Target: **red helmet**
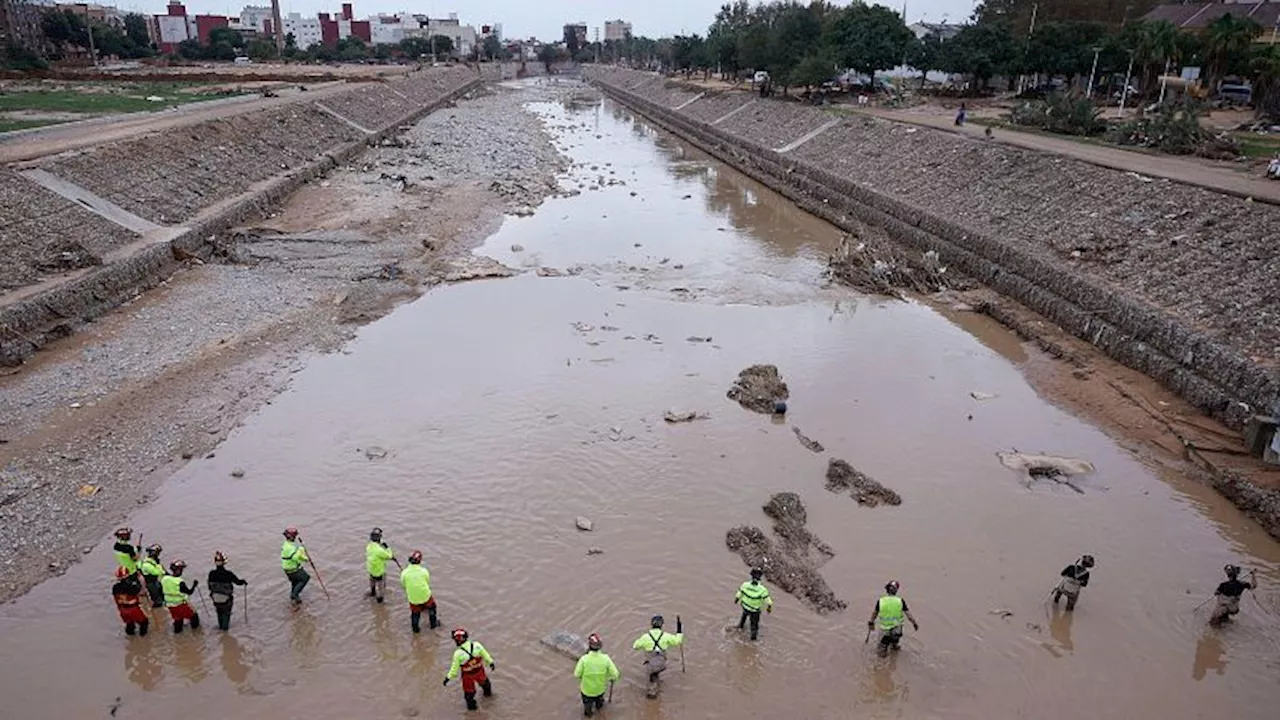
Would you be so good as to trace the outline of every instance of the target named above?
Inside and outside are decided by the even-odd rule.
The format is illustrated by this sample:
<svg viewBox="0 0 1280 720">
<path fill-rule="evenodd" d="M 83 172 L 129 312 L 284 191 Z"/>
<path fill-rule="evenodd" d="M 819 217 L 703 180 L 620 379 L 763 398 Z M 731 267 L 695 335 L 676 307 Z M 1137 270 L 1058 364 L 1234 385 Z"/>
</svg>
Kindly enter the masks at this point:
<svg viewBox="0 0 1280 720">
<path fill-rule="evenodd" d="M 225 564 L 226 558 L 223 552 L 219 550 L 214 552 L 214 563 L 218 565 Z"/>
<path fill-rule="evenodd" d="M 288 526 L 283 532 L 284 537 L 290 540 L 294 539 L 298 536 L 299 532 L 297 528 L 292 526 Z"/>
<path fill-rule="evenodd" d="M 422 552 L 415 550 L 408 557 L 408 561 L 414 564 L 418 564 L 422 562 L 423 556 Z"/>
<path fill-rule="evenodd" d="M 594 650 L 599 650 L 602 646 L 602 639 L 599 634 L 593 633 L 588 637 L 587 641 L 589 649 Z"/>
<path fill-rule="evenodd" d="M 468 632 L 463 628 L 460 627 L 453 630 L 451 634 L 456 644 L 460 645 L 469 638 Z"/>
<path fill-rule="evenodd" d="M 125 569 L 125 568 L 121 566 L 117 566 L 114 575 L 116 579 L 122 579 L 131 574 Z"/>
<path fill-rule="evenodd" d="M 180 575 L 187 565 L 183 560 L 179 559 L 174 561 L 170 565 L 170 573 L 174 575 Z"/>
<path fill-rule="evenodd" d="M 115 532 L 115 537 L 126 540 L 130 538 L 132 533 L 132 528 L 128 527 L 120 527 Z"/>
</svg>

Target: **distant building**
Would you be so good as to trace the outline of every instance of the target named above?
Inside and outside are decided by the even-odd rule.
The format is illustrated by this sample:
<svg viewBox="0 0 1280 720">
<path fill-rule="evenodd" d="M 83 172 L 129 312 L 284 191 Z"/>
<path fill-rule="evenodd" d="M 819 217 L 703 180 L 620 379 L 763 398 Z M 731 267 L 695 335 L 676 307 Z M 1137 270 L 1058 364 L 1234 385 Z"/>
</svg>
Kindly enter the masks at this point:
<svg viewBox="0 0 1280 720">
<path fill-rule="evenodd" d="M 1196 2 L 1158 5 L 1142 17 L 1142 21 L 1165 21 L 1184 31 L 1203 32 L 1215 21 L 1227 14 L 1252 20 L 1266 30 L 1255 41 L 1265 43 L 1275 43 L 1280 29 L 1280 1 L 1274 0 L 1263 2 L 1240 0 L 1226 0 L 1222 2 Z"/>
<path fill-rule="evenodd" d="M 620 20 L 609 20 L 604 23 L 605 30 L 604 37 L 604 41 L 623 41 L 632 35 L 632 27 L 631 23 L 618 19 Z"/>
<path fill-rule="evenodd" d="M 46 41 L 42 26 L 42 8 L 36 4 L 25 0 L 0 0 L 0 52 L 10 46 L 23 48 L 44 55 Z"/>
<path fill-rule="evenodd" d="M 304 17 L 298 13 L 290 13 L 282 18 L 282 28 L 287 39 L 289 35 L 293 36 L 295 46 L 300 49 L 305 50 L 313 45 L 322 44 L 323 38 L 320 16 L 310 17 Z"/>
<path fill-rule="evenodd" d="M 469 25 L 461 25 L 456 13 L 451 13 L 447 19 L 429 19 L 424 37 L 439 35 L 450 37 L 454 47 L 454 54 L 460 57 L 466 57 L 472 54 L 476 46 L 477 40 L 477 34 L 475 28 Z"/>
<path fill-rule="evenodd" d="M 104 24 L 123 29 L 124 23 L 123 15 L 116 7 L 87 3 L 57 3 L 53 6 L 59 10 L 74 13 L 89 22 Z"/>
<path fill-rule="evenodd" d="M 936 23 L 929 23 L 921 21 L 908 26 L 918 39 L 923 39 L 928 36 L 932 35 L 944 41 L 952 38 L 958 34 L 964 26 L 958 24 Z"/>
<path fill-rule="evenodd" d="M 584 23 L 564 24 L 563 31 L 563 39 L 567 42 L 568 38 L 572 36 L 576 38 L 577 47 L 583 47 L 587 45 L 588 41 L 588 26 Z"/>
<path fill-rule="evenodd" d="M 183 5 L 175 1 L 168 4 L 166 14 L 154 17 L 157 33 L 159 39 L 158 43 L 161 53 L 171 54 L 176 52 L 179 44 L 185 41 L 196 37 L 194 18 L 189 18 Z"/>
<path fill-rule="evenodd" d="M 239 17 L 241 26 L 246 29 L 250 29 L 255 30 L 260 33 L 267 34 L 268 26 L 272 23 L 273 9 L 269 6 L 245 6 L 242 10 Z"/>
</svg>

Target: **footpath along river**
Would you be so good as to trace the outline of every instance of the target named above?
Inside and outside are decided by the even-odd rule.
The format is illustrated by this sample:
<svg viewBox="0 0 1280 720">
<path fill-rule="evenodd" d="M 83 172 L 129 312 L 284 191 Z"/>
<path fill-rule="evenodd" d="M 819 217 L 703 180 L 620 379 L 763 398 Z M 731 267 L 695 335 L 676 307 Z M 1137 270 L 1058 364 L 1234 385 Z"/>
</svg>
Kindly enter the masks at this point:
<svg viewBox="0 0 1280 720">
<path fill-rule="evenodd" d="M 161 614 L 147 638 L 125 638 L 109 596 L 110 546 L 105 539 L 83 562 L 0 610 L 1 691 L 5 718 L 371 718 L 464 717 L 460 689 L 440 686 L 453 645 L 447 630 L 463 625 L 494 654 L 496 697 L 483 701 L 476 718 L 572 718 L 581 714 L 571 661 L 538 643 L 552 629 L 600 633 L 623 674 L 607 718 L 1274 718 L 1280 691 L 1274 590 L 1246 599 L 1236 625 L 1212 632 L 1193 608 L 1212 592 L 1227 561 L 1257 568 L 1265 589 L 1279 582 L 1280 547 L 1214 494 L 1184 479 L 1158 476 L 1097 429 L 1034 393 L 1018 368 L 1028 351 L 1003 331 L 975 321 L 977 336 L 925 305 L 871 298 L 824 284 L 823 265 L 839 234 L 774 194 L 607 102 L 532 106 L 576 165 L 563 181 L 582 194 L 548 201 L 530 217 L 511 218 L 478 252 L 518 268 L 582 268 L 574 277 L 521 276 L 441 287 L 367 327 L 342 353 L 317 358 L 209 457 L 189 463 L 128 521 L 202 580 L 219 548 L 250 584 L 227 634 L 200 605 L 206 627 L 174 637 Z M 820 571 L 849 609 L 821 616 L 783 592 L 755 644 L 724 628 L 736 620 L 733 592 L 748 570 L 725 546 L 725 530 L 744 523 L 769 528 L 760 506 L 776 491 L 796 491 L 809 508 L 809 527 L 836 552 Z M 414 637 L 398 582 L 382 607 L 366 598 L 363 546 L 378 525 L 401 557 L 421 548 L 430 567 L 444 628 Z M 629 648 L 654 612 L 685 621 L 687 673 L 674 660 L 660 700 L 644 699 L 639 659 Z M 893 660 L 878 661 L 862 638 L 872 603 L 889 579 L 897 579 L 921 627 Z M 791 389 L 789 422 L 779 425 L 724 398 L 738 371 L 754 363 L 776 363 Z M 1013 448 L 1088 459 L 1098 468 L 1076 491 L 1045 481 L 1028 487 L 995 456 Z M 300 610 L 291 609 L 277 554 L 285 525 L 299 525 L 332 598 L 313 579 Z M 823 487 L 830 457 L 844 458 L 903 495 L 899 507 L 866 508 Z M 1050 614 L 1044 601 L 1061 568 L 1085 552 L 1099 561 L 1075 615 Z M 667 409 L 708 412 L 710 419 L 668 426 Z M 817 455 L 796 442 L 792 424 L 827 448 Z M 574 529 L 579 514 L 595 522 L 589 534 Z M 998 396 L 978 403 L 971 390 Z"/>
</svg>

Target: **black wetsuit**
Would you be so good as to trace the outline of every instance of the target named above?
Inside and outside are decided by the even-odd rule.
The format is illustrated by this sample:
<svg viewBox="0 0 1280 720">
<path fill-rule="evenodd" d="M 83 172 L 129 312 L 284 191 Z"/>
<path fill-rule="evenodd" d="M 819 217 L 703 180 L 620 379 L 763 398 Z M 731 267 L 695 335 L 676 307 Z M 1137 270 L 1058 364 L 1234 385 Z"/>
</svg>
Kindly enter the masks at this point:
<svg viewBox="0 0 1280 720">
<path fill-rule="evenodd" d="M 208 586 L 215 609 L 219 628 L 224 631 L 229 628 L 234 602 L 234 585 L 244 586 L 248 583 L 241 579 L 231 571 L 219 566 L 208 573 Z"/>
</svg>

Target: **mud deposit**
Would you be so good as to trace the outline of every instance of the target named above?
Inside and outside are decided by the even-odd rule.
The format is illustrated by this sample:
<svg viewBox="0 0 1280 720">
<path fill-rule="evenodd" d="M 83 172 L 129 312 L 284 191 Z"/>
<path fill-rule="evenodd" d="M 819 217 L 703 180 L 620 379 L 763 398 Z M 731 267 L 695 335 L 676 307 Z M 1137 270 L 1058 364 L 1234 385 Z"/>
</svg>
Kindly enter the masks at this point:
<svg viewBox="0 0 1280 720">
<path fill-rule="evenodd" d="M 777 367 L 772 365 L 754 365 L 741 371 L 734 384 L 727 393 L 728 398 L 737 402 L 745 408 L 759 413 L 770 414 L 775 413 L 776 402 L 788 400 L 789 396 L 787 385 L 782 380 Z"/>
<path fill-rule="evenodd" d="M 216 355 L 219 336 L 236 345 L 254 318 L 223 314 L 237 298 L 286 296 L 305 306 L 299 325 L 327 327 L 352 276 L 339 264 L 332 282 L 312 283 L 313 258 L 233 266 L 235 285 L 212 273 L 198 294 L 181 282 L 135 309 L 154 313 L 146 343 L 75 345 L 76 365 L 47 364 L 66 383 L 38 396 L 6 377 L 0 400 L 19 414 L 50 407 L 49 425 L 115 430 L 109 445 L 0 443 L 0 468 L 14 462 L 42 473 L 3 488 L 31 494 L 0 506 L 4 539 L 28 534 L 81 561 L 0 609 L 1 690 L 6 718 L 151 718 L 172 707 L 186 720 L 225 718 L 460 718 L 467 715 L 457 682 L 441 688 L 453 645 L 446 631 L 462 625 L 495 655 L 494 695 L 472 716 L 500 720 L 580 717 L 573 662 L 577 639 L 598 632 L 622 673 L 606 718 L 862 718 L 1096 720 L 1272 720 L 1280 700 L 1277 613 L 1280 547 L 1211 490 L 1141 461 L 1094 426 L 1039 396 L 1025 378 L 1030 363 L 1057 362 L 976 314 L 950 315 L 924 303 L 867 296 L 828 282 L 827 260 L 841 233 L 611 103 L 591 104 L 566 93 L 568 102 L 535 96 L 524 117 L 495 97 L 434 119 L 444 143 L 471 142 L 478 154 L 439 150 L 459 163 L 456 183 L 431 164 L 431 132 L 408 134 L 412 149 L 379 147 L 369 164 L 309 185 L 271 225 L 280 234 L 357 231 L 416 251 L 398 259 L 407 276 L 426 240 L 459 250 L 442 228 L 473 228 L 473 218 L 509 212 L 466 265 L 511 268 L 515 276 L 438 285 L 361 328 L 333 354 L 301 357 L 269 380 L 184 363 L 166 348 L 182 343 Z M 216 549 L 249 584 L 227 634 L 208 627 L 174 636 L 158 613 L 148 638 L 126 637 L 110 598 L 111 527 L 127 523 L 203 580 Z M 445 631 L 411 633 L 404 594 L 392 576 L 382 606 L 366 598 L 365 541 L 375 525 L 401 558 L 423 551 Z M 490 124 L 540 124 L 562 159 L 557 193 L 529 210 L 519 188 L 529 167 L 483 180 L 504 157 L 545 158 L 546 149 L 513 146 L 483 162 Z M 645 699 L 639 657 L 629 646 L 657 613 L 685 623 L 687 673 L 668 672 L 661 699 Z M 920 627 L 886 663 L 864 644 L 866 614 L 888 580 L 900 580 Z M 1026 489 L 995 455 L 1011 448 L 1043 449 L 1094 464 L 1084 496 L 1046 480 Z M 744 368 L 765 360 L 787 370 L 788 419 L 728 408 L 724 387 Z M 1257 569 L 1262 588 L 1229 629 L 1211 632 L 1193 608 L 1211 594 L 1227 561 Z M 873 512 L 822 489 L 828 457 L 855 458 L 859 469 L 912 501 Z M 108 368 L 141 359 L 168 367 L 178 381 L 115 400 L 134 414 L 102 413 L 93 390 Z M 125 492 L 121 461 L 159 462 L 136 431 L 153 415 L 174 433 L 202 444 L 162 446 L 165 481 L 141 502 Z M 755 644 L 722 629 L 740 616 L 732 601 L 749 563 L 765 565 L 776 602 Z M 278 556 L 283 526 L 299 526 L 331 599 L 314 578 L 293 610 Z M 1101 567 L 1072 616 L 1047 612 L 1043 602 L 1064 564 L 1088 549 Z M 246 388 L 271 390 L 255 413 L 151 414 L 160 393 L 193 410 L 217 408 Z M 49 575 L 54 554 L 0 558 L 9 575 Z M 393 286 L 391 260 L 351 263 L 361 285 Z M 67 531 L 109 500 L 118 511 L 85 542 Z M 255 345 L 270 360 L 296 347 L 271 333 Z M 793 425 L 826 447 L 826 457 L 798 443 Z M 711 414 L 691 422 L 666 423 L 665 411 Z M 97 480 L 102 491 L 80 498 L 79 485 Z"/>
<path fill-rule="evenodd" d="M 832 458 L 829 463 L 826 474 L 826 489 L 832 492 L 847 492 L 861 505 L 872 507 L 884 504 L 897 506 L 903 503 L 900 495 L 852 466 L 845 460 Z"/>
<path fill-rule="evenodd" d="M 767 580 L 775 584 L 778 588 L 803 600 L 819 613 L 827 613 L 844 609 L 848 604 L 837 598 L 817 569 L 835 554 L 831 547 L 822 541 L 806 528 L 807 512 L 797 493 L 776 493 L 763 508 L 764 513 L 774 520 L 773 531 L 777 539 L 772 539 L 755 526 L 742 526 L 731 529 L 726 535 L 726 544 L 730 550 L 740 555 L 749 567 L 763 569 Z"/>
</svg>

